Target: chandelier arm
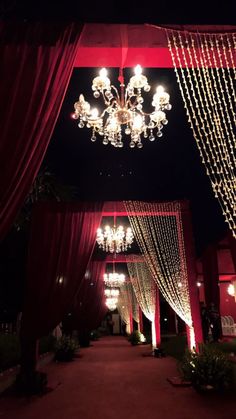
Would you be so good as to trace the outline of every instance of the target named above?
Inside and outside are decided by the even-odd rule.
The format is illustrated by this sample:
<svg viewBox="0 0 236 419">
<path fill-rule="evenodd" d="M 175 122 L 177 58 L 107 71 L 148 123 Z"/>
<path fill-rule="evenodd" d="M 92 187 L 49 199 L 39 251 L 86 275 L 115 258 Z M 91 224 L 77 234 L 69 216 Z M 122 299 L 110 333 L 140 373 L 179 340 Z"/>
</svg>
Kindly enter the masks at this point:
<svg viewBox="0 0 236 419">
<path fill-rule="evenodd" d="M 111 91 L 113 89 L 116 93 L 117 98 L 120 103 L 120 95 L 118 89 L 113 85 L 111 85 Z"/>
<path fill-rule="evenodd" d="M 136 97 L 137 99 L 137 95 L 133 95 L 128 99 L 127 104 L 130 104 L 130 106 L 132 109 L 135 108 L 138 104 Z M 133 102 L 130 100 L 134 97 L 135 97 L 134 102 Z"/>
<path fill-rule="evenodd" d="M 101 90 L 103 98 L 105 105 L 109 106 L 110 105 L 110 101 L 106 99 L 106 97 L 104 93 L 104 89 Z"/>
</svg>

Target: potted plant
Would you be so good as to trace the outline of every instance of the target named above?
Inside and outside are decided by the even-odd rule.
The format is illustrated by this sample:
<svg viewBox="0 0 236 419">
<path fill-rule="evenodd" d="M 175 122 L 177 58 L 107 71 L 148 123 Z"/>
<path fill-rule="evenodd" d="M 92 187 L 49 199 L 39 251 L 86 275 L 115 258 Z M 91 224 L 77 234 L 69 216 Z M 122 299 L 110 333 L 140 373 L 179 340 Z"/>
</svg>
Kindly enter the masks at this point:
<svg viewBox="0 0 236 419">
<path fill-rule="evenodd" d="M 78 348 L 78 346 L 77 342 L 73 339 L 67 336 L 62 336 L 57 342 L 55 346 L 55 360 L 58 361 L 62 362 L 67 361 L 65 362 L 71 361 L 73 360 L 75 353 L 75 352 Z"/>
<path fill-rule="evenodd" d="M 187 350 L 180 364 L 180 372 L 184 380 L 190 381 L 193 387 L 199 392 L 220 391 L 220 392 L 229 388 L 231 383 L 232 367 L 226 355 L 219 351 L 206 345 L 202 345 L 199 352 Z"/>
</svg>

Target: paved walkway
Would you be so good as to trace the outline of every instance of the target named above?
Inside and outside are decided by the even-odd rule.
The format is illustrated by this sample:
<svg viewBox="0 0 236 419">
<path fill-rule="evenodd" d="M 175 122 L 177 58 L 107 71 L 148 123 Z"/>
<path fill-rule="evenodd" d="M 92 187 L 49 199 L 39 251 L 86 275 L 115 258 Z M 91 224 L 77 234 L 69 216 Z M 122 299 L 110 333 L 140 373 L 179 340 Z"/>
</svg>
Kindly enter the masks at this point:
<svg viewBox="0 0 236 419">
<path fill-rule="evenodd" d="M 40 397 L 35 396 L 30 399 L 20 398 L 5 395 L 0 398 L 0 419 L 127 419 L 215 419 L 234 418 L 236 410 L 236 398 L 207 397 L 199 395 L 191 388 L 175 388 L 167 381 L 168 377 L 176 376 L 176 361 L 169 357 L 160 359 L 142 355 L 149 353 L 149 346 L 132 347 L 124 337 L 106 337 L 95 343 L 91 347 L 81 350 L 81 357 L 70 363 L 57 364 L 53 362 L 43 369 L 48 373 L 49 385 L 54 390 Z"/>
</svg>

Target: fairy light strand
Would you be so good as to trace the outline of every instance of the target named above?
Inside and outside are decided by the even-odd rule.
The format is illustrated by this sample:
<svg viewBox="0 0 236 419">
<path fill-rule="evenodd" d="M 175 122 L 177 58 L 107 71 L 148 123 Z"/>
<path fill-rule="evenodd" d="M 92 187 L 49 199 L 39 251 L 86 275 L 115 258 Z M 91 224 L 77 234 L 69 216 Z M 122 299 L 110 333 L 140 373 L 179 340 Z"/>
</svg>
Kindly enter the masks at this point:
<svg viewBox="0 0 236 419">
<path fill-rule="evenodd" d="M 236 95 L 234 85 L 236 74 L 235 64 L 236 34 L 197 34 L 170 30 L 166 30 L 169 48 L 177 80 L 190 126 L 200 154 L 201 159 L 211 183 L 214 194 L 220 205 L 225 221 L 231 230 L 234 237 L 236 238 L 236 134 L 236 116 L 235 112 L 236 104 Z"/>
<path fill-rule="evenodd" d="M 176 202 L 170 203 L 147 203 L 139 201 L 125 201 L 125 205 L 130 222 L 140 249 L 143 254 L 146 264 L 151 273 L 153 278 L 165 299 L 179 316 L 188 326 L 192 327 L 192 322 L 186 261 L 184 246 L 184 238 L 181 217 L 175 217 L 173 213 L 180 214 L 181 211 L 180 204 Z M 153 215 L 148 215 L 132 216 L 133 211 L 144 214 L 148 212 Z M 173 215 L 166 215 L 172 211 Z M 158 216 L 158 212 L 162 214 Z"/>
<path fill-rule="evenodd" d="M 155 320 L 156 296 L 156 285 L 148 268 L 145 262 L 146 261 L 140 262 L 140 257 L 131 254 L 127 260 L 127 264 L 131 282 L 133 289 L 135 295 L 138 303 L 142 311 L 147 318 L 151 322 L 152 326 L 152 344 L 154 348 L 156 345 Z"/>
<path fill-rule="evenodd" d="M 132 308 L 130 302 L 130 296 L 128 293 L 127 285 L 125 282 L 120 288 L 120 292 L 117 305 L 117 308 L 121 318 L 126 325 L 126 332 L 129 334 L 131 331 L 130 317 Z"/>
</svg>

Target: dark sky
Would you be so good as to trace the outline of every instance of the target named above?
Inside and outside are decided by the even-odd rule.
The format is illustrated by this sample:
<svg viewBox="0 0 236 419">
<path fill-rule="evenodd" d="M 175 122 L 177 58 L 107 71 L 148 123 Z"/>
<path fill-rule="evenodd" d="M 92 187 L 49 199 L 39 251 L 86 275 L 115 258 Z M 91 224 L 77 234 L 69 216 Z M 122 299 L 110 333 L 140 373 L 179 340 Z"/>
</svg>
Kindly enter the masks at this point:
<svg viewBox="0 0 236 419">
<path fill-rule="evenodd" d="M 130 0 L 126 1 L 122 0 L 93 0 L 89 1 L 73 0 L 40 0 L 36 2 L 31 0 L 0 0 L 0 15 L 7 17 L 12 17 L 37 20 L 40 19 L 63 19 L 77 20 L 81 22 L 137 23 L 182 24 L 235 24 L 235 0 L 226 0 L 220 5 L 216 1 L 210 0 L 206 1 L 202 0 L 195 1 L 187 0 L 162 0 L 150 1 Z"/>
</svg>

